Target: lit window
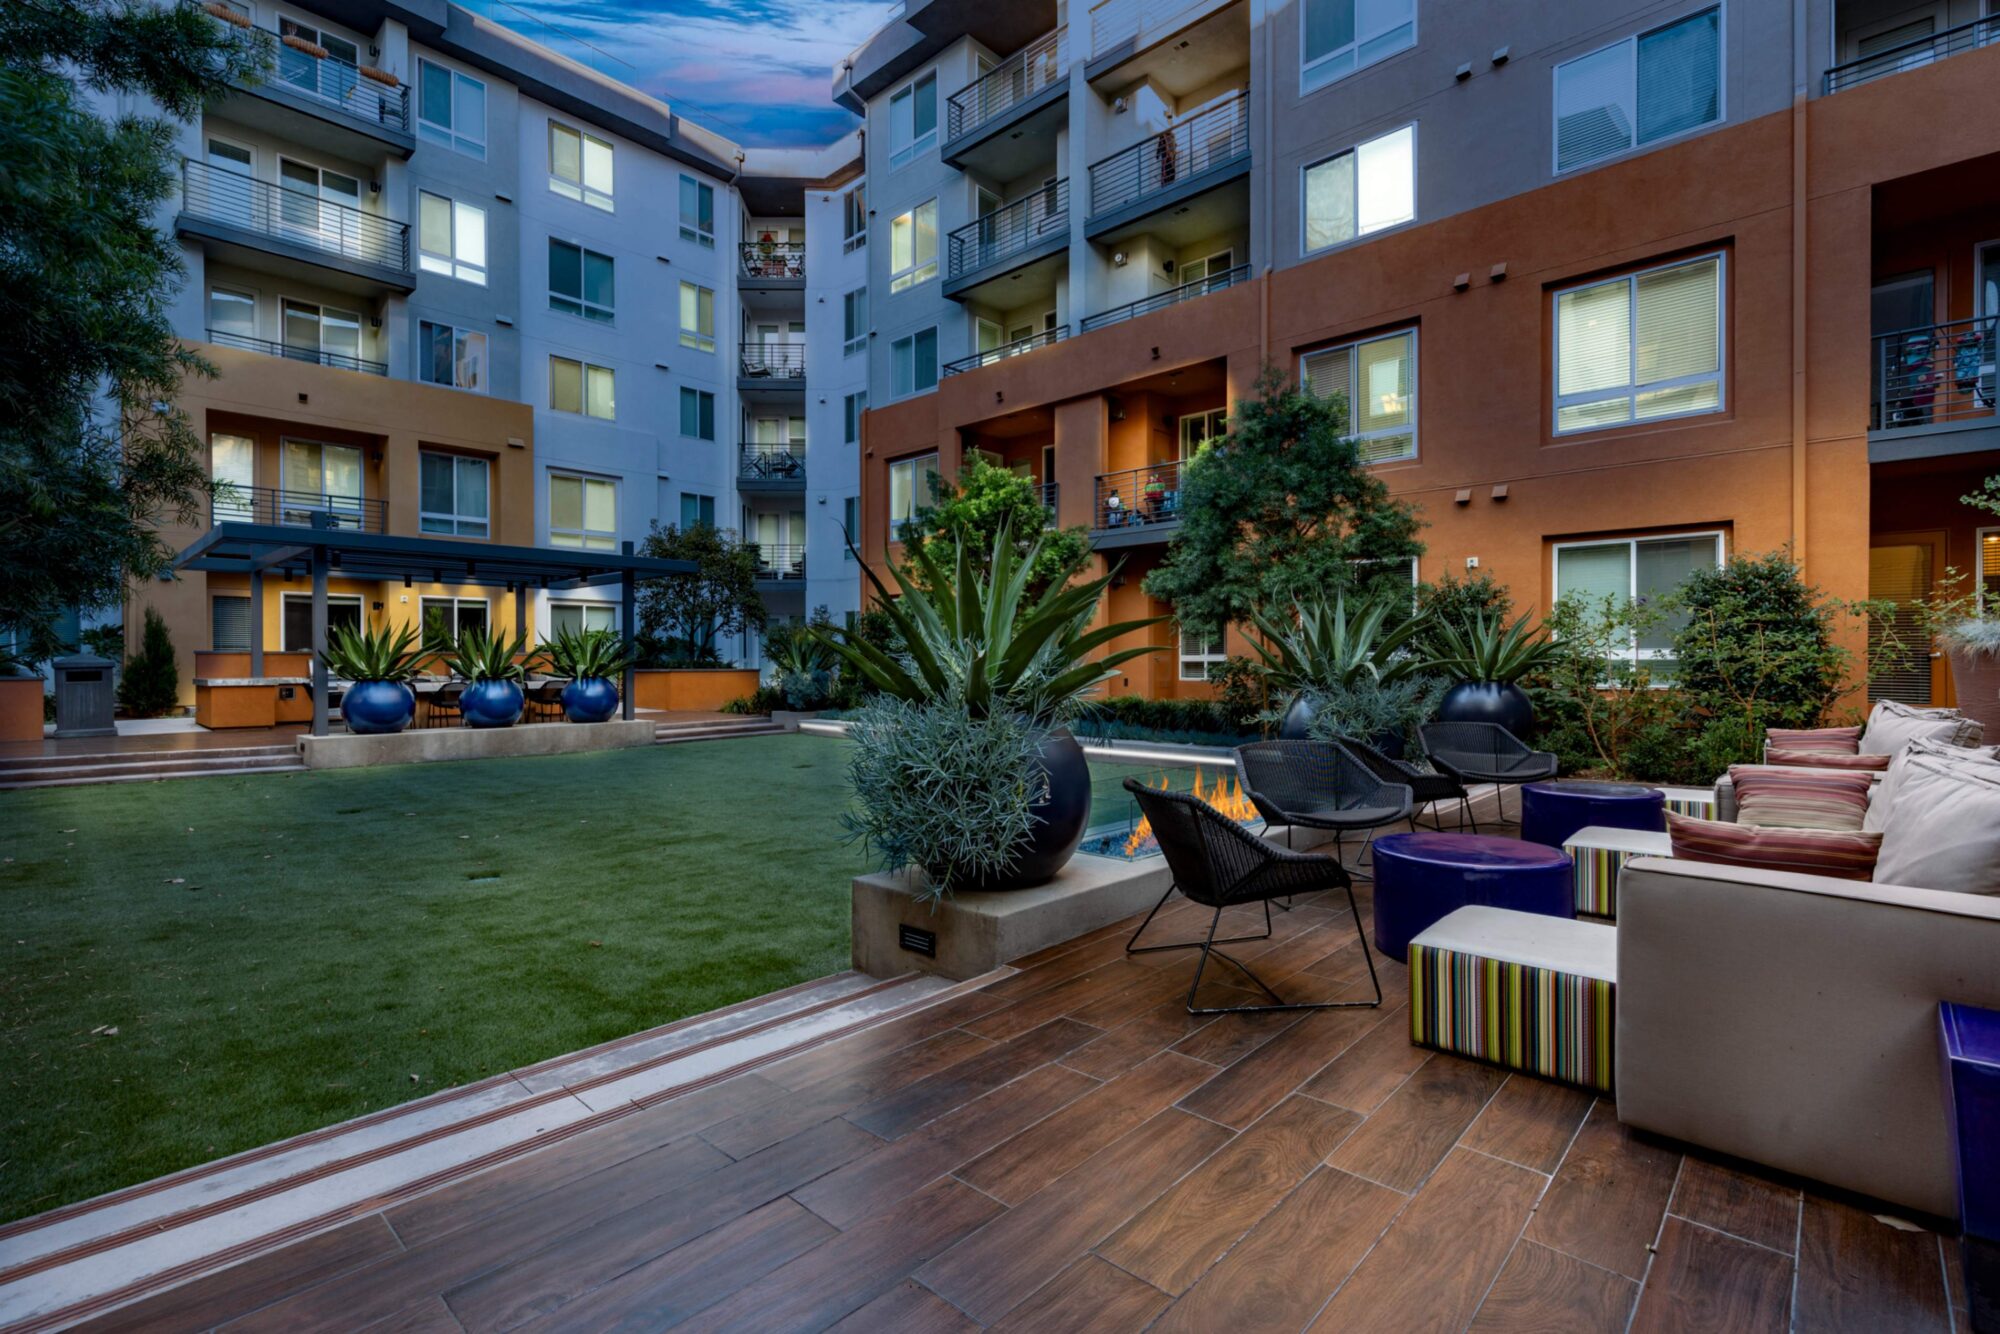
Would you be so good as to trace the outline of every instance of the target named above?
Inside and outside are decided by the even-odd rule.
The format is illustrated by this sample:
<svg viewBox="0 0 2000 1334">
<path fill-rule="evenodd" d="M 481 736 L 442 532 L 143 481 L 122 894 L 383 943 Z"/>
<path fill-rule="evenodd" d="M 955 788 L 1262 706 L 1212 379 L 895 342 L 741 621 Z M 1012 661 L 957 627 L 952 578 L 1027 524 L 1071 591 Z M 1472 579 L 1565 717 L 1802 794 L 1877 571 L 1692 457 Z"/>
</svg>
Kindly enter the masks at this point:
<svg viewBox="0 0 2000 1334">
<path fill-rule="evenodd" d="M 1320 87 L 1416 44 L 1416 0 L 1301 0 L 1301 92 Z"/>
<path fill-rule="evenodd" d="M 679 230 L 681 238 L 695 243 L 705 248 L 714 248 L 714 192 L 712 186 L 683 174 L 679 179 Z"/>
<path fill-rule="evenodd" d="M 1607 598 L 1640 602 L 1656 599 L 1677 589 L 1694 571 L 1721 566 L 1724 558 L 1722 534 L 1710 532 L 1556 545 L 1554 553 L 1554 587 L 1556 599 L 1577 598 L 1599 605 Z M 1621 661 L 1648 666 L 1657 678 L 1669 677 L 1677 665 L 1671 657 L 1673 641 L 1686 622 L 1685 616 L 1670 616 L 1634 638 L 1627 649 L 1617 655 Z"/>
<path fill-rule="evenodd" d="M 425 191 L 419 191 L 419 260 L 421 269 L 484 286 L 487 280 L 486 215 L 484 209 Z"/>
<path fill-rule="evenodd" d="M 554 546 L 598 550 L 614 550 L 618 546 L 616 485 L 613 481 L 571 474 L 551 473 L 549 477 L 550 514 L 550 544 Z"/>
<path fill-rule="evenodd" d="M 420 452 L 420 528 L 422 532 L 484 538 L 489 535 L 490 511 L 489 460 L 427 451 Z"/>
<path fill-rule="evenodd" d="M 1181 627 L 1178 634 L 1179 679 L 1185 681 L 1207 681 L 1209 666 L 1225 662 L 1224 638 L 1221 634 L 1202 636 Z"/>
<path fill-rule="evenodd" d="M 937 474 L 938 454 L 929 454 L 893 461 L 888 466 L 889 494 L 889 521 L 893 532 L 899 532 L 901 527 L 910 520 L 917 508 L 931 500 L 931 483 Z"/>
<path fill-rule="evenodd" d="M 714 294 L 712 290 L 683 280 L 679 285 L 680 303 L 680 342 L 682 346 L 711 353 L 715 349 Z"/>
<path fill-rule="evenodd" d="M 280 304 L 284 356 L 346 369 L 359 369 L 362 337 L 361 317 L 359 313 L 284 298 Z"/>
<path fill-rule="evenodd" d="M 557 356 L 550 357 L 551 406 L 554 410 L 581 414 L 608 420 L 615 419 L 614 373 L 611 369 Z"/>
<path fill-rule="evenodd" d="M 471 630 L 485 634 L 489 631 L 490 609 L 488 600 L 445 596 L 425 596 L 420 598 L 420 617 L 424 630 L 424 641 L 427 646 L 443 645 Z"/>
<path fill-rule="evenodd" d="M 549 184 L 551 190 L 563 196 L 608 211 L 613 210 L 613 146 L 608 142 L 551 120 L 549 124 Z"/>
<path fill-rule="evenodd" d="M 601 322 L 610 322 L 614 319 L 615 296 L 615 266 L 612 257 L 552 238 L 548 248 L 549 302 L 550 309 Z"/>
<path fill-rule="evenodd" d="M 1554 72 L 1555 171 L 1564 172 L 1722 120 L 1721 35 L 1718 9 L 1710 9 L 1558 65 Z"/>
<path fill-rule="evenodd" d="M 1723 257 L 1714 254 L 1697 260 L 1654 268 L 1558 293 L 1555 298 L 1555 428 L 1558 434 L 1722 410 L 1723 403 L 1722 361 Z"/>
<path fill-rule="evenodd" d="M 1339 394 L 1347 407 L 1346 434 L 1358 442 L 1362 461 L 1369 464 L 1417 457 L 1417 401 L 1416 334 L 1414 330 L 1311 352 L 1301 359 L 1300 379 L 1310 393 L 1323 399 Z"/>
<path fill-rule="evenodd" d="M 937 330 L 932 327 L 897 340 L 892 344 L 891 367 L 891 397 L 899 398 L 935 388 L 938 378 L 937 347 Z"/>
<path fill-rule="evenodd" d="M 488 342 L 486 334 L 428 321 L 421 321 L 418 354 L 419 378 L 424 382 L 483 393 L 488 389 L 486 371 Z"/>
<path fill-rule="evenodd" d="M 208 341 L 219 345 L 256 348 L 256 296 L 252 293 L 213 286 L 209 291 Z"/>
<path fill-rule="evenodd" d="M 486 86 L 481 81 L 428 60 L 418 59 L 418 137 L 483 160 L 486 155 Z"/>
<path fill-rule="evenodd" d="M 890 160 L 892 167 L 900 167 L 935 146 L 937 127 L 937 103 L 935 71 L 926 74 L 892 95 L 890 106 Z"/>
<path fill-rule="evenodd" d="M 891 292 L 899 292 L 937 277 L 937 204 L 935 198 L 897 216 L 891 223 Z"/>
<path fill-rule="evenodd" d="M 1406 126 L 1304 168 L 1303 249 L 1311 253 L 1415 218 L 1415 126 Z"/>
</svg>

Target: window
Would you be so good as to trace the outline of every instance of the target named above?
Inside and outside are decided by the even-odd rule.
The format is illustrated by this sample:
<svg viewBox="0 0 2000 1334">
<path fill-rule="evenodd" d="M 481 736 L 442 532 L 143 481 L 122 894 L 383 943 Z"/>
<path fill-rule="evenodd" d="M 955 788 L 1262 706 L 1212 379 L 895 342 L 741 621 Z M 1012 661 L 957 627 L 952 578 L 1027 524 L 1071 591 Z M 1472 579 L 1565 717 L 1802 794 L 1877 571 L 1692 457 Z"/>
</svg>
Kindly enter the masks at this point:
<svg viewBox="0 0 2000 1334">
<path fill-rule="evenodd" d="M 937 105 L 935 72 L 931 71 L 896 92 L 890 100 L 890 162 L 892 167 L 901 167 L 936 145 Z"/>
<path fill-rule="evenodd" d="M 714 187 L 683 174 L 679 179 L 679 191 L 680 237 L 706 248 L 714 248 Z"/>
<path fill-rule="evenodd" d="M 486 88 L 483 82 L 428 60 L 418 59 L 418 137 L 483 160 L 486 155 Z"/>
<path fill-rule="evenodd" d="M 711 353 L 715 349 L 714 294 L 712 290 L 683 280 L 680 284 L 680 341 L 682 346 Z"/>
<path fill-rule="evenodd" d="M 866 349 L 868 327 L 867 300 L 867 288 L 863 287 L 847 293 L 843 298 L 844 310 L 844 355 L 853 355 Z"/>
<path fill-rule="evenodd" d="M 548 251 L 549 303 L 550 309 L 599 322 L 613 322 L 615 302 L 614 263 L 612 257 L 551 237 Z"/>
<path fill-rule="evenodd" d="M 331 33 L 281 15 L 278 27 L 280 38 L 294 37 L 325 50 L 326 58 L 322 59 L 281 42 L 277 49 L 278 76 L 283 82 L 317 96 L 338 102 L 344 99 L 354 87 L 358 77 L 359 51 L 356 44 Z"/>
<path fill-rule="evenodd" d="M 551 472 L 549 479 L 550 515 L 550 542 L 552 546 L 612 551 L 617 548 L 616 485 L 612 480 Z"/>
<path fill-rule="evenodd" d="M 1227 436 L 1227 408 L 1216 409 L 1185 415 L 1179 418 L 1179 459 L 1184 462 L 1195 457 L 1203 445 Z M 1044 474 L 1049 471 L 1045 463 Z"/>
<path fill-rule="evenodd" d="M 1990 613 L 2000 610 L 2000 528 L 1984 528 L 1975 531 L 1975 550 L 1977 554 L 1975 577 L 1975 589 L 1982 605 Z"/>
<path fill-rule="evenodd" d="M 1719 411 L 1723 405 L 1722 364 L 1723 257 L 1713 256 L 1651 269 L 1557 293 L 1555 300 L 1555 430 L 1559 434 L 1627 423 Z"/>
<path fill-rule="evenodd" d="M 1719 10 L 1713 8 L 1558 65 L 1554 72 L 1555 171 L 1561 173 L 1722 120 L 1723 114 Z"/>
<path fill-rule="evenodd" d="M 615 420 L 614 372 L 610 369 L 558 356 L 550 356 L 551 406 L 554 410 L 582 414 L 606 420 Z"/>
<path fill-rule="evenodd" d="M 848 496 L 843 499 L 843 508 L 844 558 L 850 561 L 855 559 L 854 548 L 860 541 L 860 498 L 856 496 Z"/>
<path fill-rule="evenodd" d="M 867 244 L 867 216 L 865 183 L 854 186 L 843 197 L 843 252 L 848 253 Z"/>
<path fill-rule="evenodd" d="M 247 652 L 251 647 L 251 601 L 247 596 L 216 595 L 211 600 L 211 643 L 214 650 Z"/>
<path fill-rule="evenodd" d="M 488 340 L 485 334 L 427 321 L 420 321 L 420 339 L 418 352 L 419 376 L 424 382 L 483 393 L 487 390 L 486 366 Z"/>
<path fill-rule="evenodd" d="M 589 602 L 550 602 L 546 639 L 552 639 L 565 633 L 610 632 L 616 631 L 617 607 L 610 603 L 593 601 Z"/>
<path fill-rule="evenodd" d="M 437 273 L 484 286 L 487 280 L 486 217 L 484 209 L 425 191 L 419 191 L 419 264 L 423 271 Z"/>
<path fill-rule="evenodd" d="M 892 221 L 891 240 L 891 292 L 899 292 L 937 277 L 937 203 L 934 198 L 898 216 Z"/>
<path fill-rule="evenodd" d="M 1362 462 L 1376 463 L 1417 457 L 1417 406 L 1416 331 L 1411 330 L 1309 353 L 1301 360 L 1300 378 L 1310 392 L 1321 399 L 1339 393 L 1348 406 L 1346 433 L 1359 442 Z"/>
<path fill-rule="evenodd" d="M 255 482 L 255 442 L 251 437 L 215 432 L 211 438 L 211 477 L 219 485 L 211 503 L 211 514 L 216 521 L 257 521 L 257 504 L 253 489 Z"/>
<path fill-rule="evenodd" d="M 362 519 L 363 483 L 362 451 L 358 447 L 292 439 L 282 440 L 280 454 L 281 523 L 311 526 L 315 511 L 330 512 L 335 527 L 360 528 Z"/>
<path fill-rule="evenodd" d="M 1209 666 L 1226 661 L 1223 635 L 1206 636 L 1198 635 L 1183 627 L 1178 634 L 1179 666 L 1178 677 L 1184 681 L 1207 681 Z"/>
<path fill-rule="evenodd" d="M 210 289 L 207 332 L 209 341 L 224 345 L 241 346 L 256 339 L 256 298 L 253 293 L 216 287 Z"/>
<path fill-rule="evenodd" d="M 683 531 L 699 526 L 715 527 L 716 503 L 714 496 L 695 493 L 682 492 L 680 498 L 681 511 L 680 526 Z"/>
<path fill-rule="evenodd" d="M 889 520 L 892 533 L 899 533 L 901 526 L 909 520 L 918 506 L 929 503 L 932 495 L 931 483 L 937 473 L 938 455 L 934 453 L 893 461 L 888 466 L 889 490 Z"/>
<path fill-rule="evenodd" d="M 895 399 L 936 388 L 938 377 L 937 350 L 937 329 L 932 327 L 897 340 L 892 344 L 891 369 L 891 394 Z"/>
<path fill-rule="evenodd" d="M 868 395 L 865 391 L 845 395 L 844 404 L 844 428 L 843 443 L 855 444 L 859 442 L 862 417 L 868 407 Z"/>
<path fill-rule="evenodd" d="M 427 451 L 420 452 L 420 528 L 421 532 L 483 538 L 489 536 L 490 500 L 490 463 L 485 459 Z"/>
<path fill-rule="evenodd" d="M 613 146 L 608 142 L 550 120 L 549 125 L 549 188 L 556 193 L 606 211 L 613 210 Z"/>
<path fill-rule="evenodd" d="M 281 622 L 282 652 L 311 652 L 313 648 L 311 629 L 312 619 L 312 599 L 310 594 L 285 594 L 282 599 Z M 330 643 L 332 631 L 342 626 L 359 631 L 362 623 L 362 606 L 360 597 L 355 595 L 329 595 L 326 600 L 326 620 Z"/>
<path fill-rule="evenodd" d="M 490 605 L 487 599 L 463 598 L 444 596 L 424 596 L 419 599 L 419 611 L 425 645 L 434 645 L 458 638 L 469 631 L 488 633 L 490 628 Z"/>
<path fill-rule="evenodd" d="M 1644 538 L 1557 544 L 1554 554 L 1554 586 L 1556 598 L 1574 597 L 1600 602 L 1607 597 L 1642 601 L 1672 592 L 1694 571 L 1723 564 L 1723 536 L 1718 531 Z M 1623 662 L 1648 665 L 1658 679 L 1671 675 L 1676 665 L 1671 657 L 1672 643 L 1686 618 L 1669 618 L 1635 637 L 1629 650 L 1617 656 Z"/>
<path fill-rule="evenodd" d="M 1321 87 L 1415 44 L 1416 32 L 1416 0 L 1303 0 L 1301 7 L 1301 92 Z"/>
<path fill-rule="evenodd" d="M 353 369 L 361 356 L 361 316 L 356 312 L 285 299 L 280 302 L 284 350 L 286 357 Z"/>
<path fill-rule="evenodd" d="M 680 412 L 680 435 L 689 438 L 710 441 L 715 440 L 715 397 L 711 392 L 682 387 L 679 392 Z"/>
<path fill-rule="evenodd" d="M 1411 124 L 1306 167 L 1303 184 L 1303 249 L 1309 253 L 1415 219 L 1415 126 Z"/>
</svg>

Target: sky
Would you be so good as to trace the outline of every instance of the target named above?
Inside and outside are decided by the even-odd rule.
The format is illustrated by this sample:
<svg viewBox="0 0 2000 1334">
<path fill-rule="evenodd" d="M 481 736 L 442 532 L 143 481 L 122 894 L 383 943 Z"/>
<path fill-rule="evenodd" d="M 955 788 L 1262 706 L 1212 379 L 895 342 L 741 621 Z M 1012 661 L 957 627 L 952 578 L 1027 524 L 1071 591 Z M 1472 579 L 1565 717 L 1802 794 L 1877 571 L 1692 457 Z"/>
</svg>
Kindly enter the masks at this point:
<svg viewBox="0 0 2000 1334">
<path fill-rule="evenodd" d="M 829 99 L 835 66 L 879 26 L 896 7 L 892 0 L 458 0 L 462 5 L 529 38 L 672 105 L 682 115 L 747 146 L 813 145 L 827 142 L 854 128 L 859 120 Z"/>
</svg>

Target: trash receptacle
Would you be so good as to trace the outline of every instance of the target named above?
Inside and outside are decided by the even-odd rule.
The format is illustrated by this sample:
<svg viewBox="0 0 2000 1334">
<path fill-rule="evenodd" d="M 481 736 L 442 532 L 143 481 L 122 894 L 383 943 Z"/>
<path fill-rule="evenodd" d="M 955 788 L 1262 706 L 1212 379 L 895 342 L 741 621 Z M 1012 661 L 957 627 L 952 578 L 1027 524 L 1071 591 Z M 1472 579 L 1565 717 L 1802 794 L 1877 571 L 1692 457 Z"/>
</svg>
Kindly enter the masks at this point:
<svg viewBox="0 0 2000 1334">
<path fill-rule="evenodd" d="M 54 734 L 56 738 L 116 735 L 114 719 L 116 661 L 89 653 L 56 659 L 52 664 L 55 678 L 56 726 Z"/>
</svg>

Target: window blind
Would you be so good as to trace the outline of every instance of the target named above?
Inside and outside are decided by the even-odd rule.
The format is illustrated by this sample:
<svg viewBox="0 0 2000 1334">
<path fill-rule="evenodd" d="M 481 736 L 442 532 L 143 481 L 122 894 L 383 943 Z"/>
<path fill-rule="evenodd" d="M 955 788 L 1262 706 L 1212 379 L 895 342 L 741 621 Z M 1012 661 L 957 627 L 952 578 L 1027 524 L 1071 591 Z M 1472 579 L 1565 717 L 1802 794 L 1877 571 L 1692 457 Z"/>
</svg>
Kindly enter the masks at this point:
<svg viewBox="0 0 2000 1334">
<path fill-rule="evenodd" d="M 1637 118 L 1639 143 L 1653 142 L 1717 120 L 1720 114 L 1720 43 L 1719 12 L 1711 10 L 1637 38 Z"/>
</svg>

